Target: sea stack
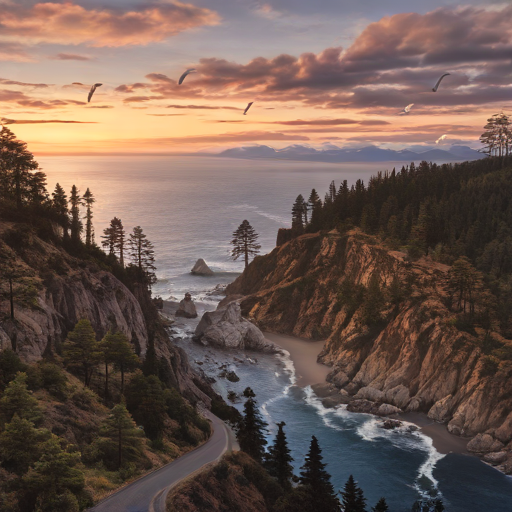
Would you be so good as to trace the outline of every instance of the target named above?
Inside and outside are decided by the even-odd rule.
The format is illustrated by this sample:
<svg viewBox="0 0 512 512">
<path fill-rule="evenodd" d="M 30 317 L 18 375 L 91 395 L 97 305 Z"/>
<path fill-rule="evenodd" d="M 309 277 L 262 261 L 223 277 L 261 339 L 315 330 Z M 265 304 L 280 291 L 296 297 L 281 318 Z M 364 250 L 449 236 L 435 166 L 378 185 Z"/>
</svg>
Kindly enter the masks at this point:
<svg viewBox="0 0 512 512">
<path fill-rule="evenodd" d="M 198 316 L 194 302 L 192 300 L 191 294 L 187 292 L 184 298 L 180 303 L 177 311 L 175 315 L 176 317 L 195 318 Z"/>
<path fill-rule="evenodd" d="M 211 270 L 203 259 L 198 259 L 191 271 L 191 273 L 196 275 L 211 276 L 215 273 Z"/>
</svg>

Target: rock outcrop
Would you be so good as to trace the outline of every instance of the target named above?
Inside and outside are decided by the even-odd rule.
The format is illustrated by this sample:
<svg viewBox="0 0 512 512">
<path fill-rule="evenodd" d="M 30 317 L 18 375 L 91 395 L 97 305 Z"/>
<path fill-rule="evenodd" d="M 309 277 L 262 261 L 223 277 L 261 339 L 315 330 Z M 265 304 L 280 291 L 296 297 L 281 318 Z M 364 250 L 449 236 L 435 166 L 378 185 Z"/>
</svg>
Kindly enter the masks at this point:
<svg viewBox="0 0 512 512">
<path fill-rule="evenodd" d="M 446 423 L 449 432 L 468 437 L 484 434 L 503 443 L 503 449 L 493 442 L 485 445 L 488 453 L 507 452 L 507 459 L 497 467 L 512 472 L 512 364 L 505 359 L 495 364 L 493 371 L 485 371 L 486 356 L 481 350 L 483 333 L 470 333 L 457 329 L 446 291 L 446 284 L 449 267 L 426 258 L 411 263 L 403 252 L 387 250 L 373 238 L 356 230 L 343 235 L 334 230 L 328 233 L 303 235 L 275 249 L 269 254 L 253 261 L 242 275 L 228 287 L 226 293 L 244 295 L 241 305 L 243 314 L 262 329 L 306 338 L 327 340 L 319 360 L 333 368 L 327 380 L 357 400 L 367 400 L 377 405 L 388 404 L 403 410 L 426 412 L 434 420 Z M 364 319 L 364 298 L 373 275 L 377 278 L 384 296 L 380 319 L 369 326 Z M 390 298 L 393 288 L 397 295 L 392 302 Z M 512 342 L 501 339 L 507 346 Z"/>
<path fill-rule="evenodd" d="M 205 345 L 212 345 L 217 347 L 226 348 L 248 349 L 272 353 L 280 351 L 274 344 L 266 340 L 260 329 L 249 321 L 242 317 L 240 305 L 236 302 L 231 302 L 226 306 L 218 309 L 212 312 L 205 312 L 195 331 L 194 339 L 199 342 Z"/>
<path fill-rule="evenodd" d="M 25 362 L 34 362 L 54 352 L 58 353 L 69 332 L 81 318 L 87 318 L 91 323 L 99 340 L 111 329 L 123 332 L 131 342 L 136 353 L 144 359 L 152 342 L 156 356 L 168 367 L 167 375 L 169 382 L 187 398 L 193 401 L 200 400 L 209 406 L 212 399 L 196 385 L 198 377 L 190 367 L 185 352 L 172 344 L 147 289 L 136 285 L 130 290 L 112 274 L 102 269 L 94 262 L 73 257 L 59 247 L 41 239 L 23 225 L 0 221 L 0 251 L 14 258 L 24 274 L 31 276 L 30 300 L 15 299 L 15 321 L 10 320 L 6 301 L 0 301 L 0 349 L 13 348 Z M 211 391 L 205 382 L 204 390 Z M 23 243 L 16 242 L 23 236 Z"/>
<path fill-rule="evenodd" d="M 209 276 L 213 276 L 214 272 L 211 270 L 203 259 L 198 259 L 191 271 L 192 274 L 198 275 Z"/>
<path fill-rule="evenodd" d="M 176 317 L 195 318 L 198 316 L 197 312 L 196 307 L 193 301 L 190 293 L 186 293 L 184 298 L 179 304 L 178 309 L 175 314 Z"/>
</svg>

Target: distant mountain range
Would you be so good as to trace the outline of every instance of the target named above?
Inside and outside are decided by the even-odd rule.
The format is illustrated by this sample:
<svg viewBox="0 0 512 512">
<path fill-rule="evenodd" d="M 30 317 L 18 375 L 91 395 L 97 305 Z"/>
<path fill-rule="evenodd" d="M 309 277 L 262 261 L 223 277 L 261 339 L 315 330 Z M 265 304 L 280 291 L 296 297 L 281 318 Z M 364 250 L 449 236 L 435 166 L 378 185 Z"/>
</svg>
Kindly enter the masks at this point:
<svg viewBox="0 0 512 512">
<path fill-rule="evenodd" d="M 383 149 L 372 145 L 361 148 L 341 148 L 331 145 L 324 149 L 316 149 L 301 145 L 294 145 L 278 150 L 266 145 L 257 146 L 239 147 L 226 150 L 217 155 L 224 157 L 250 159 L 279 159 L 322 162 L 334 163 L 345 162 L 408 162 L 425 160 L 429 162 L 447 162 L 475 160 L 485 158 L 483 154 L 467 146 L 454 145 L 448 151 L 431 147 L 415 147 L 415 152 L 410 149 L 398 150 Z"/>
</svg>

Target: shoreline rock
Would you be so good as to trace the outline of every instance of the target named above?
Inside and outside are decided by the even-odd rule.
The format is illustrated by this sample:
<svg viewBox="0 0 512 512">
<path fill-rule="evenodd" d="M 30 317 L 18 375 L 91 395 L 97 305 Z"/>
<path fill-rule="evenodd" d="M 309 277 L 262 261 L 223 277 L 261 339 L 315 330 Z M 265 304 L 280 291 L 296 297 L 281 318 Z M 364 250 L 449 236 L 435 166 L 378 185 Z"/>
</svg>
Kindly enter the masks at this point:
<svg viewBox="0 0 512 512">
<path fill-rule="evenodd" d="M 192 302 L 191 294 L 187 292 L 183 300 L 179 304 L 178 309 L 175 314 L 176 317 L 193 318 L 197 318 L 198 314 L 197 313 L 196 307 L 193 301 Z"/>
<path fill-rule="evenodd" d="M 196 329 L 193 339 L 201 343 L 206 346 L 211 345 L 222 348 L 233 348 L 248 349 L 270 353 L 276 353 L 280 351 L 278 347 L 272 343 L 266 340 L 260 329 L 246 319 L 242 317 L 240 305 L 236 302 L 231 302 L 226 306 L 211 312 L 205 312 Z"/>
<path fill-rule="evenodd" d="M 194 266 L 191 270 L 191 273 L 195 275 L 209 276 L 213 276 L 214 272 L 209 268 L 205 261 L 201 258 L 199 259 L 198 259 Z"/>
</svg>

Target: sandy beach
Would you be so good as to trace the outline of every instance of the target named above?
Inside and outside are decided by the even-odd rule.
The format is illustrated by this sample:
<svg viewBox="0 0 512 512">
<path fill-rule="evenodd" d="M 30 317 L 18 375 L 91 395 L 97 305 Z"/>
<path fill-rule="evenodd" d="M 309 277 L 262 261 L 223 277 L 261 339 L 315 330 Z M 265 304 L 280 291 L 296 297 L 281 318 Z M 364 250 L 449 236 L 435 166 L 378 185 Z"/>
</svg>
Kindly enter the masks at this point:
<svg viewBox="0 0 512 512">
<path fill-rule="evenodd" d="M 296 384 L 301 387 L 325 382 L 326 376 L 331 371 L 329 367 L 317 362 L 317 357 L 324 345 L 324 341 L 311 341 L 285 335 L 265 332 L 264 334 L 266 338 L 285 350 L 289 352 L 295 368 L 297 381 Z"/>
<path fill-rule="evenodd" d="M 317 362 L 317 357 L 324 345 L 324 341 L 311 341 L 285 335 L 265 332 L 265 337 L 269 340 L 289 352 L 296 371 L 297 385 L 301 387 L 325 382 L 326 377 L 331 368 Z M 467 454 L 467 445 L 469 440 L 449 433 L 445 425 L 433 421 L 423 413 L 404 413 L 396 416 L 396 418 L 417 425 L 423 433 L 432 439 L 434 446 L 439 453 L 445 454 L 452 453 Z"/>
<path fill-rule="evenodd" d="M 422 432 L 433 440 L 433 444 L 437 451 L 442 454 L 455 453 L 464 454 L 468 454 L 467 445 L 470 439 L 457 436 L 449 433 L 445 425 L 432 421 L 425 413 L 404 413 L 397 416 L 399 419 L 413 423 L 419 427 Z"/>
</svg>

